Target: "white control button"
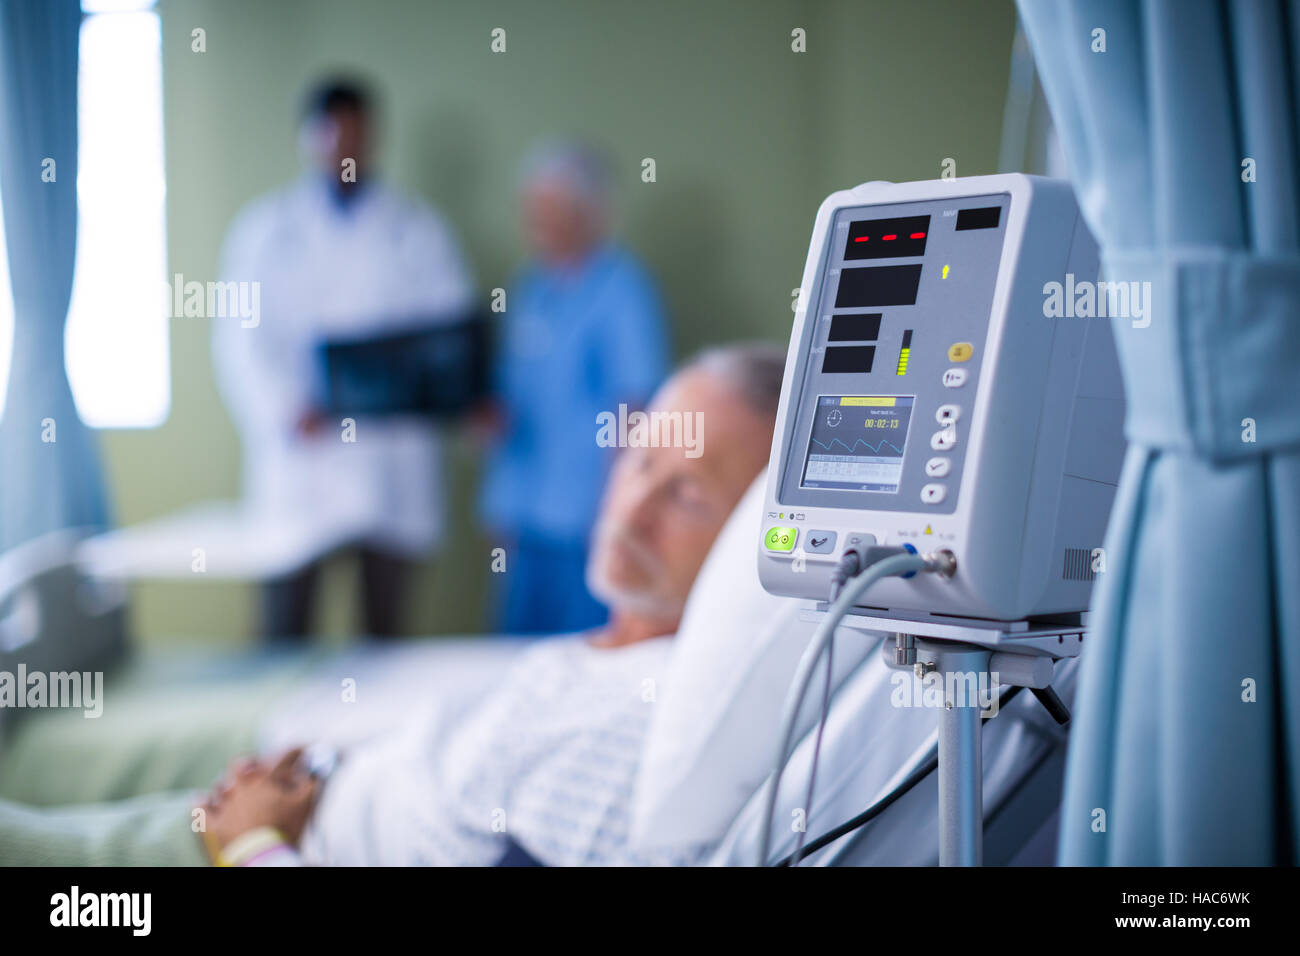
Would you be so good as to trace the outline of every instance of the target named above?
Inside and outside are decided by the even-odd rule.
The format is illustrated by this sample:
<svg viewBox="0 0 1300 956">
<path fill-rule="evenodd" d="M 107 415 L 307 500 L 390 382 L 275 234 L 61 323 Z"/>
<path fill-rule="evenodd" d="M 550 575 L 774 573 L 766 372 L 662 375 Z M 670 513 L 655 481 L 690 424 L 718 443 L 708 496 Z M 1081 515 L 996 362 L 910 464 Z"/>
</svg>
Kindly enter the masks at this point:
<svg viewBox="0 0 1300 956">
<path fill-rule="evenodd" d="M 942 380 L 945 387 L 952 388 L 958 388 L 963 386 L 967 379 L 967 372 L 965 369 L 953 367 L 948 369 L 944 372 Z"/>
<path fill-rule="evenodd" d="M 936 413 L 936 420 L 939 424 L 944 425 L 954 424 L 959 420 L 961 413 L 961 407 L 955 404 L 946 404 L 939 407 Z"/>
<path fill-rule="evenodd" d="M 934 505 L 941 503 L 946 498 L 946 486 L 938 483 L 930 483 L 923 486 L 920 497 L 923 503 Z"/>
<path fill-rule="evenodd" d="M 955 446 L 957 439 L 956 429 L 952 426 L 948 426 L 936 432 L 932 435 L 930 443 L 933 450 L 940 451 L 950 450 Z"/>
<path fill-rule="evenodd" d="M 925 469 L 926 477 L 939 478 L 945 477 L 949 474 L 951 466 L 951 459 L 944 457 L 933 457 L 926 462 Z"/>
</svg>

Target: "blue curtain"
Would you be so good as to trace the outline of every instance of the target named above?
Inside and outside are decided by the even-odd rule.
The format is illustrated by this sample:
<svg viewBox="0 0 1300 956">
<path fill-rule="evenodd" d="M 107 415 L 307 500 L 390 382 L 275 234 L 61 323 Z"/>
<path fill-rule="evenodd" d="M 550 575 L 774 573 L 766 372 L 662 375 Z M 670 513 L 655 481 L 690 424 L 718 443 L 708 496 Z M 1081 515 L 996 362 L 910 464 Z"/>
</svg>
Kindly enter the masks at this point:
<svg viewBox="0 0 1300 956">
<path fill-rule="evenodd" d="M 1114 508 L 1082 671 L 1062 812 L 1060 855 L 1062 864 L 1166 865 L 1295 863 L 1300 856 L 1300 448 L 1300 205 L 1297 198 L 1297 161 L 1300 157 L 1300 5 L 1279 0 L 1115 0 L 1092 2 L 1018 1 L 1085 217 L 1102 245 L 1105 280 L 1150 283 L 1150 311 L 1145 317 L 1113 319 L 1128 395 L 1130 449 Z"/>
<path fill-rule="evenodd" d="M 0 183 L 15 313 L 13 348 L 8 393 L 0 429 L 0 551 L 48 531 L 66 527 L 103 525 L 105 518 L 104 496 L 94 439 L 78 418 L 64 367 L 64 330 L 72 286 L 77 224 L 77 93 L 80 8 L 77 0 L 0 0 Z M 53 160 L 53 181 L 46 181 L 49 160 Z"/>
</svg>

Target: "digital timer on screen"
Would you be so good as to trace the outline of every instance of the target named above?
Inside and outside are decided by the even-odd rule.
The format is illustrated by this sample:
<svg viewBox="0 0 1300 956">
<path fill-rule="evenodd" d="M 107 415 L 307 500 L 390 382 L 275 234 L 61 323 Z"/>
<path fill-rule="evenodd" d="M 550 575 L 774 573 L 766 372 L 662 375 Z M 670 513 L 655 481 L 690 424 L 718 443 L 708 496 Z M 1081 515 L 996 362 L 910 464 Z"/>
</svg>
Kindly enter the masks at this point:
<svg viewBox="0 0 1300 956">
<path fill-rule="evenodd" d="M 810 439 L 802 486 L 806 488 L 820 488 L 891 493 L 898 492 L 914 396 L 819 396 Z"/>
</svg>

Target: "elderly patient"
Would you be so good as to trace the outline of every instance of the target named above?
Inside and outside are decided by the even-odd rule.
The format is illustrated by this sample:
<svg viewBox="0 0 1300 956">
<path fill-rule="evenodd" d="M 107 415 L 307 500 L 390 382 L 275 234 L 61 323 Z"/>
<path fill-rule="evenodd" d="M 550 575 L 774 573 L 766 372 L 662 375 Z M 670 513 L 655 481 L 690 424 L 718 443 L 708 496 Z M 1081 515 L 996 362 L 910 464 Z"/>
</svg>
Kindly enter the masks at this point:
<svg viewBox="0 0 1300 956">
<path fill-rule="evenodd" d="M 708 351 L 671 377 L 649 405 L 660 430 L 632 421 L 604 494 L 588 570 L 590 588 L 611 608 L 610 622 L 595 632 L 543 642 L 522 655 L 500 686 L 450 729 L 430 718 L 394 739 L 350 752 L 323 786 L 306 773 L 295 750 L 275 760 L 240 760 L 192 814 L 210 853 L 218 862 L 235 864 L 490 865 L 516 853 L 546 863 L 690 863 L 708 848 L 684 846 L 650 858 L 628 848 L 628 818 L 636 766 L 652 709 L 653 688 L 697 572 L 729 514 L 765 463 L 779 396 L 784 355 L 768 345 L 746 345 Z M 83 828 L 76 809 L 31 814 L 33 826 Z M 16 824 L 0 812 L 0 858 Z M 677 427 L 688 415 L 696 427 L 687 448 Z"/>
</svg>

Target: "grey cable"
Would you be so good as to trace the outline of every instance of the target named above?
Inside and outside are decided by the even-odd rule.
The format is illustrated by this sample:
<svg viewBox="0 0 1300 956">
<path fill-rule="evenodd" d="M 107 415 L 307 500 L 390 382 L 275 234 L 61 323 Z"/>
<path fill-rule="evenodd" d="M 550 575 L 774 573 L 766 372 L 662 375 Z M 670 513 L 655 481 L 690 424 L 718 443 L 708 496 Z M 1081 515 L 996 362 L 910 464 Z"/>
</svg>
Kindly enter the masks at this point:
<svg viewBox="0 0 1300 956">
<path fill-rule="evenodd" d="M 820 715 L 814 744 L 812 761 L 804 805 L 804 827 L 799 831 L 789 866 L 796 867 L 800 859 L 807 832 L 807 826 L 812 806 L 822 740 L 828 716 L 833 670 L 834 639 L 833 635 L 827 645 L 826 656 L 826 671 Z"/>
<path fill-rule="evenodd" d="M 849 580 L 831 605 L 800 660 L 785 703 L 779 744 L 767 789 L 760 838 L 759 866 L 766 866 L 771 844 L 771 831 L 781 776 L 790 753 L 799 712 L 816 666 L 840 623 L 865 591 L 883 578 L 928 570 L 930 566 L 921 555 L 907 553 L 893 555 L 870 565 L 858 576 Z"/>
</svg>

